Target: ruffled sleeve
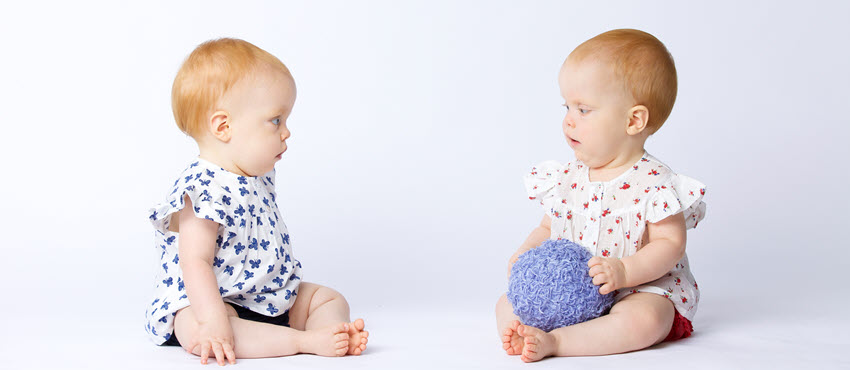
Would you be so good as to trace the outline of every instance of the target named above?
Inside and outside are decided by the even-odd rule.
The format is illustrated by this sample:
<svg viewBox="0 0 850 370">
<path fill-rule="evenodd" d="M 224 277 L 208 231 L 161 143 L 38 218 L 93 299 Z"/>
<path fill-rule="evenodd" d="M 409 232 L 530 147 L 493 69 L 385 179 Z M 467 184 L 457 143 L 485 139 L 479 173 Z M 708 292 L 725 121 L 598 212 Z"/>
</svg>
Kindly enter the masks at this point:
<svg viewBox="0 0 850 370">
<path fill-rule="evenodd" d="M 695 179 L 682 175 L 672 174 L 668 180 L 655 187 L 655 193 L 649 200 L 647 204 L 646 217 L 647 222 L 653 223 L 658 222 L 665 218 L 680 212 L 684 213 L 687 230 L 693 228 L 704 218 L 706 205 L 702 200 L 705 193 L 705 185 Z"/>
<path fill-rule="evenodd" d="M 185 208 L 184 194 L 191 200 L 195 215 L 199 218 L 209 219 L 222 225 L 226 224 L 227 213 L 224 203 L 229 201 L 228 197 L 223 192 L 222 188 L 212 178 L 206 178 L 207 175 L 190 173 L 183 173 L 187 177 L 178 179 L 165 201 L 155 206 L 149 210 L 149 219 L 156 230 L 165 233 L 168 229 L 171 222 L 171 215 Z"/>
<path fill-rule="evenodd" d="M 524 180 L 529 199 L 539 201 L 542 206 L 548 210 L 552 210 L 557 201 L 555 187 L 565 166 L 555 161 L 545 161 L 532 168 L 530 172 L 524 176 Z"/>
</svg>

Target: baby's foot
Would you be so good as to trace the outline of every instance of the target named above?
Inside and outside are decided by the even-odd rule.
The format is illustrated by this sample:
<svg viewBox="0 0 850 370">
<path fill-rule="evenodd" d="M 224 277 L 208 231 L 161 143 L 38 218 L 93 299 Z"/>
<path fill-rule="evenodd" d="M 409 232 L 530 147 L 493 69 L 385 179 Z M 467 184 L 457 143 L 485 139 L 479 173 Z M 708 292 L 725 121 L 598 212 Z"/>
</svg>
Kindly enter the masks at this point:
<svg viewBox="0 0 850 370">
<path fill-rule="evenodd" d="M 360 319 L 357 319 L 348 325 L 349 345 L 347 354 L 352 355 L 360 355 L 366 348 L 369 332 L 364 330 L 365 326 L 364 320 Z"/>
<path fill-rule="evenodd" d="M 305 331 L 301 346 L 301 352 L 306 353 L 310 353 L 322 356 L 333 357 L 344 356 L 349 348 L 349 324 L 345 323 L 342 323 L 323 328 Z"/>
<path fill-rule="evenodd" d="M 554 335 L 545 332 L 537 328 L 523 325 L 519 325 L 517 331 L 523 342 L 522 353 L 521 359 L 525 362 L 534 362 L 550 356 L 554 355 L 557 348 L 556 339 Z"/>
<path fill-rule="evenodd" d="M 517 329 L 522 324 L 517 320 L 515 320 L 509 324 L 509 325 L 502 333 L 503 348 L 508 355 L 518 355 L 522 353 L 523 347 L 523 338 L 518 334 Z"/>
</svg>

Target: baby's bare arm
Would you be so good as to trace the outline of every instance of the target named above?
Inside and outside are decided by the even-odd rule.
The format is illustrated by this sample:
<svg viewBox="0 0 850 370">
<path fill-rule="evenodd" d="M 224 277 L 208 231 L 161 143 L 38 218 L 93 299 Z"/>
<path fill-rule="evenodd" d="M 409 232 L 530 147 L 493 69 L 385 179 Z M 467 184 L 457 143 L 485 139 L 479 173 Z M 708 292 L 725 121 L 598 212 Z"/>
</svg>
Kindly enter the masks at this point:
<svg viewBox="0 0 850 370">
<path fill-rule="evenodd" d="M 206 363 L 208 353 L 212 351 L 220 364 L 224 365 L 225 357 L 231 363 L 235 363 L 233 336 L 225 305 L 219 292 L 217 280 L 212 267 L 215 250 L 215 241 L 219 224 L 209 220 L 199 218 L 194 215 L 191 200 L 184 196 L 185 208 L 179 212 L 179 239 L 178 244 L 179 262 L 183 275 L 186 292 L 199 327 L 199 338 L 178 338 L 186 342 L 190 350 L 196 344 L 201 346 L 201 362 Z"/>
<path fill-rule="evenodd" d="M 180 257 L 179 262 L 185 283 L 185 287 L 196 317 L 199 322 L 209 321 L 214 318 L 223 318 L 227 316 L 225 305 L 218 291 L 218 284 L 212 265 L 215 252 L 215 241 L 219 224 L 213 221 L 196 217 L 192 211 L 192 204 L 188 197 L 184 197 L 184 201 L 186 205 L 179 213 L 180 227 L 178 247 Z"/>
<path fill-rule="evenodd" d="M 550 238 L 551 231 L 550 227 L 551 219 L 548 215 L 544 215 L 540 225 L 535 228 L 512 256 L 509 261 L 508 271 L 509 273 L 512 266 L 517 260 L 520 255 L 529 250 L 537 247 L 544 241 Z"/>
<path fill-rule="evenodd" d="M 668 272 L 684 257 L 686 242 L 686 229 L 684 215 L 680 213 L 664 219 L 656 223 L 647 223 L 647 231 L 648 243 L 636 253 L 622 259 L 625 272 L 625 287 L 632 287 L 658 279 Z"/>
</svg>

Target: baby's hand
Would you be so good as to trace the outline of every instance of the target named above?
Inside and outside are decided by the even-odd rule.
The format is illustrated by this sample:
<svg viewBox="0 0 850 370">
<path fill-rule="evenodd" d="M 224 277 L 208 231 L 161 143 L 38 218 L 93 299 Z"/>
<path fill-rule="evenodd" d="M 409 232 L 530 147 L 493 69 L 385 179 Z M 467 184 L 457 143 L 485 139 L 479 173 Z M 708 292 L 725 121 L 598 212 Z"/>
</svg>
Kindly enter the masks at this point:
<svg viewBox="0 0 850 370">
<path fill-rule="evenodd" d="M 235 364 L 234 340 L 231 325 L 226 315 L 220 319 L 209 322 L 199 322 L 198 336 L 191 341 L 187 347 L 193 350 L 200 345 L 201 364 L 206 364 L 211 350 L 219 365 L 225 365 L 225 361 Z"/>
<path fill-rule="evenodd" d="M 592 258 L 588 261 L 589 271 L 589 275 L 593 278 L 592 283 L 597 286 L 601 285 L 599 293 L 604 295 L 624 287 L 626 276 L 625 266 L 619 258 L 607 258 L 598 256 Z"/>
</svg>

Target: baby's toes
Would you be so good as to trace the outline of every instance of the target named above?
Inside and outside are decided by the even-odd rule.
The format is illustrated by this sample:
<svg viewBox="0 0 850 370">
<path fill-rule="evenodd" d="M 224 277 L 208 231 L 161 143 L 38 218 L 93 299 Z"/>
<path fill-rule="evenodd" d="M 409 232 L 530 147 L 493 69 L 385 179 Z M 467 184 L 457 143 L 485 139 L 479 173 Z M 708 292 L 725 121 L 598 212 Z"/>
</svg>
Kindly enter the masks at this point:
<svg viewBox="0 0 850 370">
<path fill-rule="evenodd" d="M 507 343 L 503 345 L 503 348 L 507 355 L 508 355 L 512 356 L 521 354 L 522 348 L 521 350 L 521 346 L 518 346 L 512 343 Z"/>
<path fill-rule="evenodd" d="M 511 337 L 513 336 L 514 332 L 511 328 L 505 328 L 505 330 L 503 330 L 502 337 L 503 342 L 509 342 Z"/>
<path fill-rule="evenodd" d="M 525 337 L 523 342 L 524 344 L 524 349 L 529 351 L 536 352 L 537 350 L 538 345 L 538 341 L 536 337 L 530 336 L 532 337 Z"/>
<path fill-rule="evenodd" d="M 528 362 L 536 361 L 537 357 L 537 351 L 536 353 L 537 346 L 536 342 L 534 343 L 530 343 L 526 342 L 524 347 L 522 351 L 522 355 L 521 357 L 523 361 Z"/>
<path fill-rule="evenodd" d="M 518 324 L 518 323 L 519 322 L 515 322 L 516 324 L 513 330 L 516 331 L 519 336 L 523 337 L 527 337 L 527 328 L 523 325 Z"/>
<path fill-rule="evenodd" d="M 502 338 L 503 345 L 503 349 L 507 351 L 512 348 L 512 343 L 511 336 L 507 335 L 504 335 Z"/>
<path fill-rule="evenodd" d="M 334 338 L 339 340 L 335 343 L 335 348 L 334 352 L 336 356 L 342 356 L 346 354 L 348 350 L 349 346 L 349 342 L 348 338 L 340 339 Z M 337 337 L 341 336 L 338 333 Z"/>
<path fill-rule="evenodd" d="M 348 335 L 349 328 L 349 324 L 347 323 L 342 323 L 335 325 L 333 328 L 333 332 L 336 333 L 344 333 Z"/>
<path fill-rule="evenodd" d="M 352 327 L 358 331 L 362 331 L 364 329 L 365 325 L 365 323 L 363 319 L 358 318 L 353 322 L 352 323 Z"/>
<path fill-rule="evenodd" d="M 356 338 L 351 344 L 351 346 L 348 353 L 351 354 L 356 355 L 360 355 L 367 347 L 367 345 L 368 339 L 364 337 L 361 337 L 359 343 L 355 342 Z"/>
</svg>

